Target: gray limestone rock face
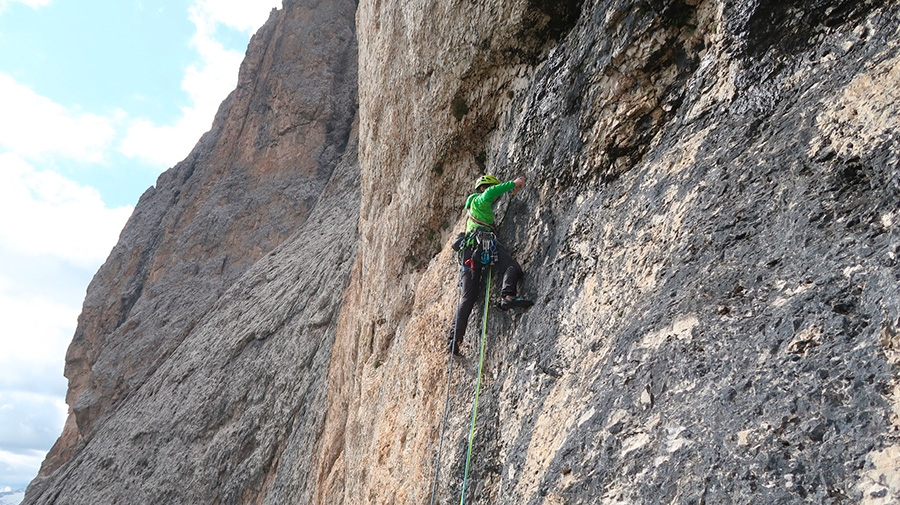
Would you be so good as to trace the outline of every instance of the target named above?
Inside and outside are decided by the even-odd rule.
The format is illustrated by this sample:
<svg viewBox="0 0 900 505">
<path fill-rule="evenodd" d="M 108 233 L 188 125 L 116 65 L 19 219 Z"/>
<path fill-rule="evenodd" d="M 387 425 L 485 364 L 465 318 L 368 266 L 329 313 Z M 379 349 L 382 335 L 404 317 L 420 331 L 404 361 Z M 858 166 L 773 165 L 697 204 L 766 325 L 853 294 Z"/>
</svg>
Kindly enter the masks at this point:
<svg viewBox="0 0 900 505">
<path fill-rule="evenodd" d="M 446 246 L 463 224 L 461 207 L 476 176 L 487 171 L 506 181 L 522 173 L 530 178 L 524 191 L 499 203 L 500 237 L 526 269 L 522 292 L 538 303 L 526 312 L 489 314 L 486 366 L 467 495 L 470 502 L 506 504 L 890 502 L 900 500 L 895 354 L 898 314 L 897 232 L 900 38 L 897 2 L 754 2 L 676 1 L 635 3 L 599 0 L 573 4 L 578 15 L 559 18 L 562 29 L 542 35 L 522 21 L 536 3 L 484 2 L 455 6 L 457 15 L 414 2 L 361 2 L 359 19 L 362 197 L 360 259 L 375 264 L 393 252 L 394 264 L 361 272 L 343 309 L 354 317 L 353 330 L 336 336 L 331 395 L 346 397 L 328 412 L 317 503 L 424 502 L 430 495 L 446 386 L 445 341 L 456 300 L 456 266 Z M 474 321 L 450 383 L 451 403 L 437 494 L 439 502 L 460 501 L 479 344 Z M 378 183 L 382 170 L 400 186 Z M 415 54 L 405 65 L 394 52 Z M 531 40 L 522 52 L 508 48 Z"/>
<path fill-rule="evenodd" d="M 29 487 L 26 503 L 263 503 L 306 502 L 313 484 L 306 479 L 317 431 L 322 422 L 326 373 L 343 293 L 355 255 L 359 176 L 353 139 L 305 223 L 281 245 L 259 260 L 223 293 L 182 342 L 145 382 L 114 408 L 71 458 L 36 487 Z"/>
</svg>

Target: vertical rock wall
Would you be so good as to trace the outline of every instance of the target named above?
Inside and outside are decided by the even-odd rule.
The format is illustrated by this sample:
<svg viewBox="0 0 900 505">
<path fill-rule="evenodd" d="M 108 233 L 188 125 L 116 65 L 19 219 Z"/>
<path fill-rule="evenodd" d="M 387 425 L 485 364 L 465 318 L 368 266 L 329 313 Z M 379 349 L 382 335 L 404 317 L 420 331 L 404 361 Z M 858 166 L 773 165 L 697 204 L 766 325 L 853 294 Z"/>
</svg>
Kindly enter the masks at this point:
<svg viewBox="0 0 900 505">
<path fill-rule="evenodd" d="M 898 137 L 898 6 L 895 2 L 733 3 L 710 1 L 584 1 L 551 9 L 537 2 L 360 3 L 360 161 L 363 172 L 359 252 L 335 345 L 316 503 L 422 503 L 429 497 L 446 381 L 444 341 L 456 299 L 456 268 L 450 252 L 441 247 L 462 224 L 460 208 L 476 175 L 487 171 L 508 179 L 522 172 L 531 178 L 527 190 L 501 204 L 503 242 L 511 245 L 528 273 L 523 288 L 539 304 L 524 314 L 491 314 L 486 371 L 469 497 L 474 503 L 678 503 L 889 502 L 900 498 L 897 482 L 894 349 L 898 315 L 897 265 Z M 474 329 L 450 383 L 452 399 L 437 496 L 441 503 L 458 500 L 477 361 Z"/>
</svg>

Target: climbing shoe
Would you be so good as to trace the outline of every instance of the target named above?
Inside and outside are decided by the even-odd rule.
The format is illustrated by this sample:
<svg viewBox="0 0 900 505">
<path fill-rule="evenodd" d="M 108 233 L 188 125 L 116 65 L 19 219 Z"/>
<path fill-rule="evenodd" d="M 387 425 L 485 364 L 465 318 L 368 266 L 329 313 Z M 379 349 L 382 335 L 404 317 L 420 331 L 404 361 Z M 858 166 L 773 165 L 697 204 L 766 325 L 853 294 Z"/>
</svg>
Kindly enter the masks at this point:
<svg viewBox="0 0 900 505">
<path fill-rule="evenodd" d="M 526 308 L 531 307 L 534 303 L 533 301 L 527 300 L 517 297 L 503 297 L 499 304 L 499 308 L 505 311 L 514 308 Z"/>
</svg>

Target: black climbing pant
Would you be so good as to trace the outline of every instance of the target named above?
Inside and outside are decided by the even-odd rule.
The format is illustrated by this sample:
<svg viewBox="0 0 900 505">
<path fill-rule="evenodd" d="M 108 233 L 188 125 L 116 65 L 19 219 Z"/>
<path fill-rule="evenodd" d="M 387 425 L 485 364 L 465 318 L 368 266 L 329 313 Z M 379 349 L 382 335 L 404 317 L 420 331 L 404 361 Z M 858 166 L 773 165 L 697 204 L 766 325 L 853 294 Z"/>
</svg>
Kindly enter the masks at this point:
<svg viewBox="0 0 900 505">
<path fill-rule="evenodd" d="M 462 343 L 467 327 L 469 316 L 480 293 L 483 289 L 483 280 L 484 268 L 488 265 L 482 265 L 477 258 L 472 258 L 475 248 L 471 247 L 464 250 L 462 254 L 463 265 L 461 267 L 459 285 L 461 293 L 450 337 L 454 339 L 458 349 Z M 495 276 L 502 276 L 501 296 L 516 296 L 518 283 L 524 272 L 518 263 L 503 247 L 498 244 L 497 251 L 497 259 L 493 267 Z"/>
</svg>

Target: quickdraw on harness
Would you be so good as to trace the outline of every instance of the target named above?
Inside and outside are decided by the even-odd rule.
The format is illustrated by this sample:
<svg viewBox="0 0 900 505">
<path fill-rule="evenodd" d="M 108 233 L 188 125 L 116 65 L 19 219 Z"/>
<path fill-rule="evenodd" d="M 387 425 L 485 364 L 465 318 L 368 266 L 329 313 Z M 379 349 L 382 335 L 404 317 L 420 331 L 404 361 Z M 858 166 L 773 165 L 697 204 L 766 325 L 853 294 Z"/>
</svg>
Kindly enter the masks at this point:
<svg viewBox="0 0 900 505">
<path fill-rule="evenodd" d="M 482 265 L 490 265 L 495 264 L 498 260 L 498 252 L 496 236 L 492 231 L 488 231 L 475 229 L 471 235 L 474 235 L 475 250 L 474 252 L 478 254 L 477 258 Z"/>
<path fill-rule="evenodd" d="M 499 257 L 497 237 L 492 231 L 476 228 L 467 234 L 461 233 L 458 235 L 452 246 L 457 253 L 457 260 L 460 265 L 464 265 L 474 269 L 476 261 L 482 265 L 491 265 L 496 263 Z"/>
</svg>

